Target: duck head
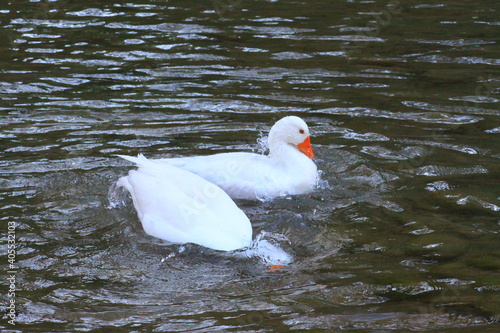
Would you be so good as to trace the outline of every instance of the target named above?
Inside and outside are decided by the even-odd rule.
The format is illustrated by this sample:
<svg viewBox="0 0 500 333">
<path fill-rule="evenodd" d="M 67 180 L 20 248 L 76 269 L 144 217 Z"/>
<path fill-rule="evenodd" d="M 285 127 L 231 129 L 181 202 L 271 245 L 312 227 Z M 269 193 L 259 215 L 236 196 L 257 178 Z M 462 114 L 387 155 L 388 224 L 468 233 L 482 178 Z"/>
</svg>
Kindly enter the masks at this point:
<svg viewBox="0 0 500 333">
<path fill-rule="evenodd" d="M 306 123 L 300 118 L 296 116 L 288 116 L 281 119 L 274 124 L 269 132 L 268 141 L 270 152 L 271 155 L 275 151 L 279 151 L 283 144 L 291 145 L 311 159 L 314 158 L 314 153 L 311 145 L 309 129 Z"/>
</svg>

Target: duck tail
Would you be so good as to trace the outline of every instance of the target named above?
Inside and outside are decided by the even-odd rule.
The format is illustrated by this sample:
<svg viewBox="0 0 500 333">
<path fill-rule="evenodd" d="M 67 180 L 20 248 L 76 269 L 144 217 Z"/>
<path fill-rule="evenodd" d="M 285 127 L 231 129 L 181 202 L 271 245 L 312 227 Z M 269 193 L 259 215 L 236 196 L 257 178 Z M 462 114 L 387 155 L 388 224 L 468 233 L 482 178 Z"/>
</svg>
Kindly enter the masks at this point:
<svg viewBox="0 0 500 333">
<path fill-rule="evenodd" d="M 140 153 L 137 157 L 130 156 L 124 155 L 115 155 L 121 158 L 131 162 L 139 165 L 147 161 L 147 159 L 144 155 Z"/>
</svg>

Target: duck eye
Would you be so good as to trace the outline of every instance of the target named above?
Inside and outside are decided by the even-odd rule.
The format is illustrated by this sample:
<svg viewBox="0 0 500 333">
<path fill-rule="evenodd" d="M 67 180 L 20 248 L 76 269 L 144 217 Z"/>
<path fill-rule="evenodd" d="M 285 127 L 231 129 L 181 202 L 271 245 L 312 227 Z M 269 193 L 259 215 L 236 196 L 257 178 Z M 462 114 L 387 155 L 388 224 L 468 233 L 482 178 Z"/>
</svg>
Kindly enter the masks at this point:
<svg viewBox="0 0 500 333">
<path fill-rule="evenodd" d="M 299 132 L 300 134 L 304 134 L 306 132 L 302 129 L 300 129 Z"/>
</svg>

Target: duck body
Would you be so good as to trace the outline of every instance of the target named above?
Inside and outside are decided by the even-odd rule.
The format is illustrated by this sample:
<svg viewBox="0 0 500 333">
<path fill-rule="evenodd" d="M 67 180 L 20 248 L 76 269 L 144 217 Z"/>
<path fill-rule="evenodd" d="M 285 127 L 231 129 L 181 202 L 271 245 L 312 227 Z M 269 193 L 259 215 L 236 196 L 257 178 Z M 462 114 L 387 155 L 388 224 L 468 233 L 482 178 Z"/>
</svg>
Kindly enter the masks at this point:
<svg viewBox="0 0 500 333">
<path fill-rule="evenodd" d="M 193 243 L 217 250 L 229 251 L 249 246 L 252 239 L 252 227 L 247 217 L 224 191 L 216 185 L 190 172 L 171 165 L 158 163 L 139 155 L 138 157 L 120 156 L 125 159 L 135 163 L 140 167 L 136 170 L 130 171 L 128 175 L 119 179 L 117 185 L 128 190 L 132 198 L 134 206 L 144 229 L 147 234 L 175 243 Z"/>
<path fill-rule="evenodd" d="M 221 187 L 230 197 L 238 199 L 271 199 L 279 196 L 301 194 L 312 191 L 318 182 L 318 169 L 312 160 L 313 153 L 310 141 L 309 130 L 306 123 L 298 117 L 288 116 L 280 120 L 272 127 L 268 137 L 269 155 L 240 152 L 215 154 L 216 155 L 175 158 L 157 159 L 159 163 L 171 165 L 191 172 Z"/>
<path fill-rule="evenodd" d="M 286 195 L 302 194 L 312 191 L 317 181 L 317 167 L 312 161 L 301 153 L 297 153 L 291 148 L 291 155 L 284 160 L 270 156 L 242 152 L 215 154 L 216 155 L 163 159 L 157 160 L 158 162 L 171 165 L 189 171 L 202 177 L 208 181 L 219 186 L 232 198 L 253 200 L 257 199 L 264 200 Z"/>
</svg>

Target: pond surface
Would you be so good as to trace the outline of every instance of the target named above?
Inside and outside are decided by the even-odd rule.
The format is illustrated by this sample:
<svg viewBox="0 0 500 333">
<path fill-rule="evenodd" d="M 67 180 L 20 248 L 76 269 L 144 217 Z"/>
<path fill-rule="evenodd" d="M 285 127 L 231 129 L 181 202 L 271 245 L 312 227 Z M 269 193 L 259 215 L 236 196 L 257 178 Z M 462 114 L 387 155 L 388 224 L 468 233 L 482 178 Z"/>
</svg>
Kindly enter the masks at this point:
<svg viewBox="0 0 500 333">
<path fill-rule="evenodd" d="M 2 258 L 2 332 L 233 332 L 328 332 L 344 330 L 363 332 L 411 331 L 462 332 L 498 332 L 500 328 L 500 139 L 499 5 L 497 1 L 387 0 L 354 1 L 244 1 L 114 0 L 110 1 L 28 0 L 1 3 L 0 90 L 1 139 L 0 194 L 2 201 L 2 235 L 8 236 L 8 222 L 16 222 L 15 297 L 8 296 L 9 262 Z M 145 235 L 130 202 L 111 209 L 108 194 L 113 183 L 133 167 L 113 155 L 142 153 L 155 158 L 246 151 L 263 152 L 263 141 L 272 123 L 286 115 L 299 115 L 309 123 L 318 167 L 322 170 L 322 183 L 313 193 L 265 202 L 237 201 L 254 225 L 254 237 L 275 244 L 289 255 L 292 261 L 282 269 L 270 272 L 263 256 L 245 257 L 192 245 L 172 245 Z M 16 305 L 15 327 L 10 324 L 5 307 L 13 298 Z M 7 237 L 2 237 L 2 252 L 7 253 Z"/>
</svg>

